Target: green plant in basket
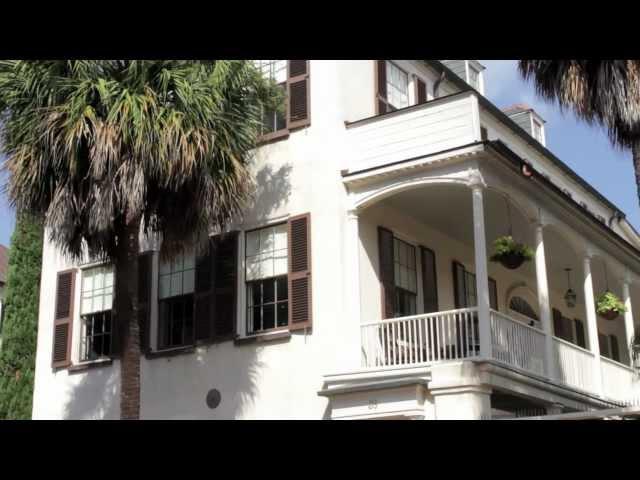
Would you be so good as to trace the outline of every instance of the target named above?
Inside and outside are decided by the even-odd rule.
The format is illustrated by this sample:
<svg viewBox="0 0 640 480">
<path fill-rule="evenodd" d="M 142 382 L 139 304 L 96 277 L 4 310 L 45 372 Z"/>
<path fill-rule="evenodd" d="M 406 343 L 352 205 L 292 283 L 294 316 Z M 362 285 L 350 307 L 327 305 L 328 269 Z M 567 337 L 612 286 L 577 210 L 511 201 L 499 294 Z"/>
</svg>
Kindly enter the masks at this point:
<svg viewBox="0 0 640 480">
<path fill-rule="evenodd" d="M 534 252 L 532 248 L 524 244 L 516 242 L 511 235 L 499 237 L 494 241 L 494 254 L 490 257 L 491 261 L 498 262 L 507 268 L 511 269 L 515 269 L 521 266 L 526 261 L 531 261 L 534 257 Z"/>
</svg>

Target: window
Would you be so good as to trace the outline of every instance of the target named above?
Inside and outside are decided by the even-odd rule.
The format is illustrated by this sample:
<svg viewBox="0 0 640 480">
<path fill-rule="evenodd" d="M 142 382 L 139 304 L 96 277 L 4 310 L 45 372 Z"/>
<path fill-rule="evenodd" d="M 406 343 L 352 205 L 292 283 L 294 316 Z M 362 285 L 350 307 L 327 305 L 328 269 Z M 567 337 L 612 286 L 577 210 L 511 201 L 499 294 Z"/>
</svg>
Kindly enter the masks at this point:
<svg viewBox="0 0 640 480">
<path fill-rule="evenodd" d="M 537 321 L 539 320 L 538 316 L 533 308 L 526 300 L 519 296 L 513 296 L 509 303 L 509 307 L 511 310 L 529 318 Z"/>
<path fill-rule="evenodd" d="M 112 308 L 114 288 L 113 266 L 100 266 L 86 269 L 82 271 L 81 305 L 81 338 L 80 357 L 81 361 L 91 361 L 110 356 L 112 351 L 112 337 L 113 329 L 111 312 Z"/>
<path fill-rule="evenodd" d="M 416 315 L 417 282 L 416 263 L 416 251 L 415 247 L 405 242 L 394 237 L 394 267 L 395 289 L 395 316 L 398 317 Z"/>
<path fill-rule="evenodd" d="M 392 62 L 386 61 L 387 101 L 393 109 L 399 109 L 409 106 L 409 99 L 408 95 L 409 87 L 409 83 L 408 74 L 396 66 Z"/>
<path fill-rule="evenodd" d="M 286 93 L 287 69 L 288 60 L 254 60 L 255 64 L 265 77 L 277 83 L 282 90 Z M 286 113 L 284 108 L 277 110 L 265 110 L 263 113 L 262 135 L 266 135 L 287 129 L 286 118 Z"/>
<path fill-rule="evenodd" d="M 468 69 L 469 67 L 469 84 L 475 89 L 479 91 L 480 89 L 480 73 L 476 68 L 469 64 Z"/>
<path fill-rule="evenodd" d="M 167 349 L 190 345 L 194 343 L 194 308 L 193 310 L 195 283 L 195 259 L 193 251 L 177 254 L 174 259 L 161 261 L 159 272 L 159 288 L 158 292 L 159 304 L 159 349 Z"/>
<path fill-rule="evenodd" d="M 533 137 L 541 143 L 543 143 L 543 137 L 542 124 L 538 121 L 534 119 L 533 122 Z"/>
<path fill-rule="evenodd" d="M 453 263 L 454 291 L 454 296 L 455 308 L 469 308 L 477 306 L 477 295 L 476 278 L 475 274 L 468 272 L 462 264 L 455 261 Z M 498 299 L 497 284 L 495 280 L 490 277 L 488 279 L 490 309 L 498 310 Z"/>
<path fill-rule="evenodd" d="M 247 330 L 249 334 L 262 332 L 278 328 L 282 328 L 288 326 L 288 237 L 286 224 L 281 224 L 247 232 L 245 253 L 246 265 Z"/>
</svg>

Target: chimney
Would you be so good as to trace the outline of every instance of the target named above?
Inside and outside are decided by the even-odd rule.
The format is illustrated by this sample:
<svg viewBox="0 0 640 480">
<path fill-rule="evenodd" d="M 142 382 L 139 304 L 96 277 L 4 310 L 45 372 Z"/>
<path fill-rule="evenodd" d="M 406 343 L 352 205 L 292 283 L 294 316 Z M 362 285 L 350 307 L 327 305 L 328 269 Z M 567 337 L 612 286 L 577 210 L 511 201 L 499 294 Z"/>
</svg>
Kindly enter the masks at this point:
<svg viewBox="0 0 640 480">
<path fill-rule="evenodd" d="M 545 129 L 544 125 L 546 122 L 541 116 L 537 114 L 533 108 L 525 104 L 516 104 L 502 110 L 503 112 L 535 139 L 544 146 L 546 146 Z"/>
<path fill-rule="evenodd" d="M 484 83 L 483 72 L 486 68 L 476 60 L 441 60 L 441 62 L 481 94 L 484 95 Z"/>
</svg>

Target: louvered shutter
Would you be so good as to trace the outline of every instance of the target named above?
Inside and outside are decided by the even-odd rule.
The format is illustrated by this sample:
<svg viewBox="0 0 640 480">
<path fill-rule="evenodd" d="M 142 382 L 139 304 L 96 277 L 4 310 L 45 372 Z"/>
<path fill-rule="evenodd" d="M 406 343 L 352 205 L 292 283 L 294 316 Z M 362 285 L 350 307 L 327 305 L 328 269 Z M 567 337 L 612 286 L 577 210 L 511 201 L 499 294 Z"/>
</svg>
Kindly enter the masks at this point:
<svg viewBox="0 0 640 480">
<path fill-rule="evenodd" d="M 209 342 L 213 336 L 213 291 L 214 287 L 213 266 L 213 257 L 215 256 L 216 242 L 210 237 L 206 246 L 203 251 L 198 253 L 196 257 L 195 287 L 194 300 L 194 339 L 196 343 L 200 343 Z"/>
<path fill-rule="evenodd" d="M 151 295 L 154 252 L 150 251 L 139 254 L 138 261 L 138 311 L 140 326 L 140 341 L 141 351 L 146 354 L 150 349 L 150 325 Z M 119 353 L 119 341 L 120 337 L 118 328 L 122 326 L 116 317 L 114 324 L 117 332 L 114 336 L 114 353 Z"/>
<path fill-rule="evenodd" d="M 610 335 L 609 338 L 610 338 L 611 350 L 611 359 L 615 361 L 620 361 L 620 355 L 618 341 L 617 337 L 614 335 Z"/>
<path fill-rule="evenodd" d="M 71 352 L 72 330 L 74 303 L 76 270 L 71 270 L 58 273 L 56 285 L 53 340 L 52 367 L 56 368 L 69 366 L 71 363 Z"/>
<path fill-rule="evenodd" d="M 456 309 L 461 308 L 467 308 L 467 298 L 465 284 L 465 270 L 463 265 L 455 261 L 453 263 L 453 272 L 454 294 L 454 304 Z"/>
<path fill-rule="evenodd" d="M 289 267 L 288 278 L 289 300 L 289 329 L 294 330 L 312 327 L 312 286 L 311 263 L 311 246 L 310 213 L 292 217 L 288 222 L 288 259 Z"/>
<path fill-rule="evenodd" d="M 381 285 L 382 305 L 382 319 L 394 318 L 395 314 L 395 284 L 394 261 L 394 250 L 393 233 L 389 230 L 382 227 L 378 227 L 379 270 L 380 281 Z"/>
<path fill-rule="evenodd" d="M 389 111 L 388 105 L 387 94 L 386 62 L 385 60 L 376 60 L 376 114 L 382 114 Z"/>
<path fill-rule="evenodd" d="M 423 290 L 424 312 L 427 313 L 437 312 L 439 309 L 438 302 L 437 279 L 436 263 L 434 251 L 422 246 L 420 247 L 421 253 Z"/>
<path fill-rule="evenodd" d="M 498 305 L 498 296 L 497 283 L 493 278 L 489 277 L 488 280 L 489 292 L 489 296 L 490 308 L 497 311 L 499 310 Z"/>
<path fill-rule="evenodd" d="M 310 89 L 309 60 L 289 60 L 288 65 L 287 93 L 288 103 L 288 110 L 287 129 L 293 129 L 310 125 Z"/>
<path fill-rule="evenodd" d="M 237 295 L 237 246 L 238 232 L 234 231 L 214 237 L 215 253 L 213 263 L 214 267 L 213 336 L 215 340 L 221 340 L 232 338 L 235 334 Z"/>
<path fill-rule="evenodd" d="M 421 78 L 416 78 L 416 98 L 417 104 L 421 104 L 426 102 L 427 100 L 427 95 L 426 86 L 425 82 L 420 79 Z"/>
<path fill-rule="evenodd" d="M 598 337 L 600 352 L 601 356 L 606 356 L 604 357 L 610 358 L 609 345 L 608 337 L 606 335 L 598 333 Z"/>
<path fill-rule="evenodd" d="M 559 338 L 563 338 L 563 328 L 562 315 L 560 311 L 554 308 L 552 311 L 554 334 L 554 335 Z"/>
<path fill-rule="evenodd" d="M 584 327 L 583 322 L 579 319 L 574 319 L 575 328 L 576 332 L 576 344 L 582 348 L 586 348 L 586 340 Z"/>
</svg>

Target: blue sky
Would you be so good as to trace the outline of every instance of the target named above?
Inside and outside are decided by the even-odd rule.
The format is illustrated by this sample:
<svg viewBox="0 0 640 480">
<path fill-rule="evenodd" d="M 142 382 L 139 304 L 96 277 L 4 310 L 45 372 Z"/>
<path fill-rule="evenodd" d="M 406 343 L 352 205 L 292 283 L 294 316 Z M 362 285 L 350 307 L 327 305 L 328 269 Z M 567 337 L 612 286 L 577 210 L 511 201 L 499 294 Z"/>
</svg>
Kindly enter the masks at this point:
<svg viewBox="0 0 640 480">
<path fill-rule="evenodd" d="M 485 72 L 485 85 L 487 97 L 502 109 L 514 103 L 526 103 L 533 107 L 546 121 L 546 132 L 547 147 L 582 177 L 622 210 L 636 229 L 640 230 L 640 208 L 638 204 L 630 151 L 618 151 L 612 147 L 604 131 L 598 127 L 591 127 L 578 120 L 569 112 L 561 113 L 558 107 L 538 98 L 532 85 L 523 81 L 517 71 L 517 61 L 499 60 L 480 60 L 488 68 Z M 14 213 L 7 204 L 7 200 L 0 192 L 0 244 L 8 245 L 15 224 Z M 0 177 L 0 185 L 6 180 Z"/>
</svg>

